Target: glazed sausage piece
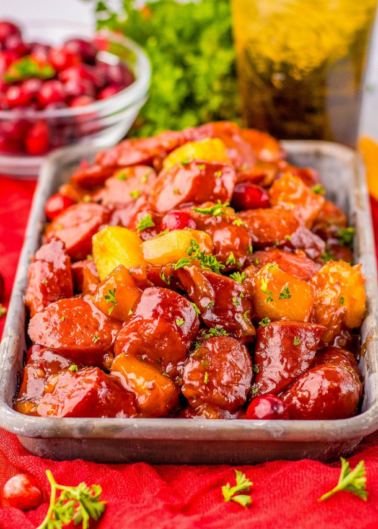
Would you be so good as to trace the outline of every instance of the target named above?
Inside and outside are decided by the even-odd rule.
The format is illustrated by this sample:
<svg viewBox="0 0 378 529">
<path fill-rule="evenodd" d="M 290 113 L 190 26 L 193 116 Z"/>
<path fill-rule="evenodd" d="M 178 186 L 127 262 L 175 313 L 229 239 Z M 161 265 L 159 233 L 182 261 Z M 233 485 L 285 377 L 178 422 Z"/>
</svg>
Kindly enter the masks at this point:
<svg viewBox="0 0 378 529">
<path fill-rule="evenodd" d="M 360 386 L 353 375 L 347 370 L 342 367 L 330 364 L 326 364 L 312 368 L 295 381 L 293 385 L 280 396 L 288 407 L 290 413 L 293 418 L 299 420 L 330 420 L 345 419 L 353 416 L 357 414 L 360 395 Z"/>
<path fill-rule="evenodd" d="M 249 342 L 253 341 L 255 333 L 255 329 L 251 321 L 253 315 L 251 302 L 248 298 L 248 292 L 240 283 L 233 279 L 207 270 L 203 270 L 197 267 L 192 265 L 176 271 L 175 274 L 179 279 L 183 286 L 187 291 L 189 296 L 200 312 L 203 320 L 210 328 L 220 328 L 244 342 Z"/>
<path fill-rule="evenodd" d="M 105 181 L 105 187 L 93 195 L 92 199 L 105 205 L 111 204 L 118 206 L 126 206 L 130 204 L 134 204 L 139 197 L 148 197 L 153 186 L 156 180 L 156 173 L 152 168 L 144 165 L 138 165 L 134 167 L 126 167 L 118 170 L 109 178 Z"/>
<path fill-rule="evenodd" d="M 305 224 L 305 226 L 310 230 L 314 222 L 325 203 L 325 199 L 321 194 L 317 194 L 304 184 L 301 179 L 287 172 L 286 174 L 274 182 L 269 191 L 270 199 L 272 206 L 277 206 L 281 205 L 294 206 L 294 212 Z"/>
<path fill-rule="evenodd" d="M 163 217 L 163 215 L 156 213 L 147 203 L 145 205 L 133 214 L 127 227 L 131 230 L 136 232 L 143 241 L 146 241 L 159 235 L 161 231 L 161 224 Z"/>
<path fill-rule="evenodd" d="M 214 246 L 213 253 L 219 262 L 225 267 L 222 271 L 224 273 L 233 270 L 238 270 L 244 265 L 246 260 L 252 249 L 252 242 L 250 234 L 247 228 L 235 213 L 233 209 L 228 207 L 220 208 L 216 209 L 217 205 L 209 201 L 196 207 L 185 208 L 195 221 L 198 229 L 204 231 L 210 236 L 213 241 Z M 212 211 L 214 213 L 206 213 Z"/>
<path fill-rule="evenodd" d="M 88 255 L 92 254 L 92 236 L 99 230 L 102 225 L 107 223 L 110 218 L 110 213 L 106 208 L 100 205 L 91 203 L 80 203 L 72 206 L 64 211 L 53 220 L 46 230 L 46 236 L 49 240 L 53 235 L 65 243 L 66 249 L 71 258 L 75 260 L 81 260 L 86 259 Z"/>
<path fill-rule="evenodd" d="M 255 252 L 247 258 L 247 262 L 256 272 L 269 263 L 276 263 L 281 271 L 294 276 L 303 281 L 310 281 L 311 279 L 319 269 L 321 266 L 305 256 L 303 252 L 299 250 L 297 253 L 293 253 L 275 248 L 272 248 L 267 250 Z M 248 269 L 245 269 L 246 274 Z"/>
<path fill-rule="evenodd" d="M 176 376 L 177 367 L 179 363 L 183 362 L 199 330 L 199 320 L 193 307 L 189 301 L 182 296 L 168 289 L 155 287 L 146 289 L 133 309 L 133 313 L 128 319 L 117 338 L 114 349 L 116 356 L 123 352 L 125 356 L 137 357 L 153 365 L 161 373 L 165 372 L 172 377 Z"/>
<path fill-rule="evenodd" d="M 96 367 L 87 367 L 76 371 L 65 370 L 48 379 L 44 393 L 38 404 L 38 415 L 44 417 L 68 417 L 131 418 L 136 416 L 135 400 L 133 394 L 124 389 L 118 379 Z"/>
<path fill-rule="evenodd" d="M 89 271 L 99 282 L 99 278 L 96 266 L 93 259 L 86 259 L 73 263 L 71 267 L 72 271 L 74 286 L 74 290 L 77 294 L 83 291 L 85 269 L 89 270 Z"/>
<path fill-rule="evenodd" d="M 45 385 L 49 376 L 58 374 L 60 371 L 69 369 L 75 363 L 70 359 L 68 359 L 48 349 L 41 349 L 32 353 L 26 365 L 21 374 L 21 383 L 14 408 L 21 413 L 32 415 L 37 415 L 36 408 L 44 392 Z M 83 364 L 77 364 L 75 368 L 81 368 Z"/>
<path fill-rule="evenodd" d="M 118 378 L 125 389 L 133 394 L 135 398 L 138 415 L 140 417 L 154 417 L 167 416 L 178 404 L 179 389 L 166 374 L 161 374 L 160 371 L 150 364 L 138 358 L 121 354 L 116 357 L 111 368 L 111 373 Z"/>
<path fill-rule="evenodd" d="M 204 404 L 223 410 L 233 411 L 244 404 L 250 389 L 252 378 L 252 363 L 246 346 L 234 338 L 221 336 L 205 340 L 188 358 L 185 364 L 183 377 L 184 383 L 181 389 L 184 396 L 188 399 L 189 403 L 194 409 Z"/>
<path fill-rule="evenodd" d="M 329 347 L 324 349 L 317 353 L 311 365 L 311 368 L 321 365 L 328 364 L 333 364 L 348 370 L 351 374 L 355 375 L 355 378 L 358 383 L 360 383 L 360 371 L 356 360 L 354 356 L 351 352 L 335 347 Z M 362 384 L 360 384 L 361 393 L 362 395 Z"/>
<path fill-rule="evenodd" d="M 255 371 L 254 390 L 253 396 L 258 396 L 270 393 L 277 395 L 286 388 L 309 368 L 313 360 L 322 335 L 325 331 L 325 327 L 308 323 L 276 322 L 257 328 L 257 340 L 254 358 Z"/>
<path fill-rule="evenodd" d="M 347 220 L 346 216 L 336 205 L 329 201 L 325 201 L 321 210 L 318 214 L 312 229 L 314 233 L 321 237 L 322 239 L 326 240 L 338 237 L 338 228 L 347 228 Z"/>
<path fill-rule="evenodd" d="M 219 200 L 223 203 L 231 200 L 236 178 L 235 172 L 232 166 L 223 163 L 215 162 L 208 162 L 200 160 L 195 160 L 190 162 L 177 164 L 173 167 L 169 169 L 163 169 L 159 175 L 158 179 L 151 193 L 151 201 L 155 210 L 160 213 L 165 213 L 182 205 L 187 204 L 201 204 L 206 201 L 211 201 L 216 203 Z"/>
<path fill-rule="evenodd" d="M 228 420 L 233 419 L 246 419 L 246 411 L 242 408 L 236 409 L 235 411 L 231 412 L 217 408 L 212 407 L 205 404 L 193 409 L 190 405 L 189 405 L 181 410 L 177 418 L 203 420 L 211 419 L 212 420 L 224 419 Z"/>
<path fill-rule="evenodd" d="M 36 314 L 29 323 L 29 336 L 34 343 L 53 349 L 59 353 L 85 365 L 102 365 L 104 355 L 109 352 L 122 325 L 120 321 L 106 316 L 88 300 L 77 298 L 61 300 L 49 305 L 46 309 Z"/>
<path fill-rule="evenodd" d="M 38 312 L 42 310 L 50 304 L 64 298 L 68 298 L 73 296 L 73 281 L 71 267 L 71 260 L 66 251 L 64 243 L 56 238 L 52 238 L 48 243 L 44 245 L 36 252 L 33 263 L 29 266 L 28 273 L 28 283 L 25 296 L 25 303 L 29 310 L 31 318 Z"/>
<path fill-rule="evenodd" d="M 318 184 L 321 184 L 321 181 L 319 171 L 311 168 L 299 168 L 291 165 L 284 160 L 277 163 L 278 171 L 278 178 L 282 176 L 288 172 L 292 175 L 301 179 L 303 183 L 307 186 L 311 188 Z"/>
<path fill-rule="evenodd" d="M 116 170 L 117 170 L 117 166 L 103 166 L 95 164 L 96 165 L 89 166 L 79 167 L 77 171 L 72 175 L 70 179 L 70 183 L 74 186 L 78 186 L 85 189 L 92 189 L 98 187 L 103 186 L 106 180 L 111 177 Z"/>
</svg>

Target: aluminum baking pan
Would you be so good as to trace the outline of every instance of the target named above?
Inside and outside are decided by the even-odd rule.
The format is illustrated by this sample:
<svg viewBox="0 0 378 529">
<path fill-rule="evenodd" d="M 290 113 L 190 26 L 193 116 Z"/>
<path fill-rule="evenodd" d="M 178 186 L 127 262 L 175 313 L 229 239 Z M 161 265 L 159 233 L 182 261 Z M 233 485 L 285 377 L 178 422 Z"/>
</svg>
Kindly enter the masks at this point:
<svg viewBox="0 0 378 529">
<path fill-rule="evenodd" d="M 348 215 L 351 223 L 356 228 L 355 251 L 355 262 L 361 262 L 366 279 L 367 315 L 361 330 L 362 345 L 360 365 L 364 379 L 364 397 L 361 414 L 353 418 L 335 421 L 271 421 L 152 419 L 62 419 L 31 417 L 19 414 L 12 409 L 12 401 L 26 348 L 25 336 L 26 316 L 24 297 L 27 281 L 27 270 L 31 258 L 39 246 L 45 221 L 44 206 L 46 199 L 67 180 L 82 158 L 92 159 L 97 150 L 88 146 L 65 148 L 52 154 L 44 164 L 35 196 L 18 269 L 1 348 L 0 367 L 0 426 L 16 434 L 27 449 L 38 456 L 60 460 L 80 458 L 102 462 L 128 462 L 143 461 L 151 463 L 244 464 L 280 459 L 294 460 L 308 458 L 328 462 L 351 453 L 363 438 L 378 428 L 377 317 L 377 283 L 375 253 L 367 190 L 362 162 L 352 150 L 336 144 L 313 141 L 291 141 L 284 143 L 291 162 L 299 166 L 310 166 L 319 170 L 329 198 L 336 202 Z"/>
</svg>

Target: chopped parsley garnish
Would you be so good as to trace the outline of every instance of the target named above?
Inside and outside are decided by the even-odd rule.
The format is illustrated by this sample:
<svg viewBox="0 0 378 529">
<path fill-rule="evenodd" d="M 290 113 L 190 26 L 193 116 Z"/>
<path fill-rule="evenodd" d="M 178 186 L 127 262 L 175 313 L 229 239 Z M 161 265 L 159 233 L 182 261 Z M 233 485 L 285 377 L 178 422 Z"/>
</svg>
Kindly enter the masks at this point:
<svg viewBox="0 0 378 529">
<path fill-rule="evenodd" d="M 312 192 L 317 194 L 324 195 L 326 194 L 326 192 L 324 188 L 319 184 L 316 185 L 311 188 L 311 190 Z"/>
<path fill-rule="evenodd" d="M 91 197 L 89 196 L 91 195 L 85 195 L 82 199 L 82 201 L 86 203 L 90 202 Z"/>
<path fill-rule="evenodd" d="M 227 213 L 223 210 L 229 206 L 229 202 L 224 203 L 224 204 L 219 200 L 218 199 L 217 205 L 212 206 L 208 208 L 194 208 L 194 212 L 196 212 L 202 214 L 207 214 L 215 216 L 221 216 Z"/>
<path fill-rule="evenodd" d="M 345 299 L 344 297 L 340 297 L 339 302 L 339 306 L 343 305 L 345 303 Z"/>
<path fill-rule="evenodd" d="M 65 319 L 65 316 L 62 316 L 61 319 L 63 321 L 65 321 L 66 317 Z"/>
<path fill-rule="evenodd" d="M 214 305 L 214 301 L 210 301 L 210 302 L 206 307 L 206 309 L 209 309 L 213 307 Z"/>
<path fill-rule="evenodd" d="M 237 226 L 245 226 L 245 224 L 241 219 L 237 219 L 233 221 L 233 224 Z"/>
<path fill-rule="evenodd" d="M 196 304 L 192 302 L 191 303 L 191 304 L 193 307 L 197 315 L 200 315 L 200 311 Z"/>
<path fill-rule="evenodd" d="M 43 280 L 42 283 L 43 284 L 45 285 L 49 282 L 47 280 Z"/>
<path fill-rule="evenodd" d="M 200 170 L 204 170 L 206 166 L 204 165 L 206 164 L 202 164 L 198 166 L 199 171 Z"/>
<path fill-rule="evenodd" d="M 300 341 L 296 336 L 294 339 L 294 345 L 300 345 Z"/>
<path fill-rule="evenodd" d="M 93 342 L 96 343 L 97 343 L 97 342 L 100 338 L 95 334 L 93 338 Z"/>
<path fill-rule="evenodd" d="M 189 258 L 182 258 L 175 264 L 174 269 L 174 270 L 178 270 L 178 269 L 182 268 L 191 264 L 191 259 Z"/>
<path fill-rule="evenodd" d="M 347 246 L 352 249 L 353 248 L 353 244 L 355 232 L 355 230 L 353 227 L 349 227 L 344 229 L 342 228 L 338 228 L 338 240 L 339 244 Z"/>
<path fill-rule="evenodd" d="M 264 301 L 267 302 L 273 302 L 272 292 L 268 292 L 267 295 L 268 293 L 268 298 Z"/>
<path fill-rule="evenodd" d="M 133 310 L 131 308 L 128 313 L 128 317 L 129 316 L 133 314 Z"/>
<path fill-rule="evenodd" d="M 160 275 L 160 277 L 168 286 L 170 283 L 170 276 L 166 277 L 164 271 L 162 271 Z"/>
<path fill-rule="evenodd" d="M 243 298 L 244 298 L 244 294 L 242 293 L 240 293 L 240 297 Z"/>
<path fill-rule="evenodd" d="M 264 318 L 264 319 L 259 322 L 259 326 L 260 324 L 263 328 L 264 327 L 271 323 L 271 320 L 267 317 Z"/>
<path fill-rule="evenodd" d="M 236 487 L 231 487 L 229 483 L 222 488 L 222 492 L 224 501 L 233 501 L 237 503 L 243 507 L 249 507 L 252 502 L 251 497 L 246 494 L 239 494 L 239 492 L 249 492 L 249 487 L 252 487 L 252 482 L 246 478 L 244 474 L 238 470 L 235 470 L 236 474 Z"/>
<path fill-rule="evenodd" d="M 127 178 L 126 174 L 123 172 L 122 172 L 117 175 L 117 179 L 121 181 L 125 181 Z"/>
<path fill-rule="evenodd" d="M 169 230 L 168 228 L 156 236 L 156 238 L 161 237 L 167 234 L 168 232 L 169 234 Z"/>
<path fill-rule="evenodd" d="M 333 258 L 333 256 L 331 252 L 329 251 L 327 251 L 323 253 L 322 252 L 321 257 L 325 263 L 326 263 L 332 260 Z"/>
<path fill-rule="evenodd" d="M 232 298 L 234 306 L 239 306 L 240 304 L 236 297 L 234 297 Z"/>
<path fill-rule="evenodd" d="M 88 254 L 86 258 L 88 260 L 92 260 L 93 259 L 93 255 L 92 254 Z"/>
<path fill-rule="evenodd" d="M 78 370 L 78 366 L 76 365 L 72 365 L 69 367 L 69 371 L 73 372 L 77 372 Z"/>
<path fill-rule="evenodd" d="M 250 313 L 250 310 L 248 310 L 244 312 L 243 317 L 245 320 L 249 322 L 250 321 L 248 317 L 248 313 Z"/>
<path fill-rule="evenodd" d="M 151 173 L 152 171 L 151 169 L 141 177 L 141 180 L 143 184 L 147 183 L 148 179 L 148 177 Z"/>
<path fill-rule="evenodd" d="M 253 372 L 258 373 L 259 373 L 259 368 L 257 364 L 254 364 L 253 367 Z"/>
<path fill-rule="evenodd" d="M 241 272 L 235 272 L 231 274 L 230 273 L 230 278 L 231 278 L 238 282 L 238 283 L 243 284 L 244 280 L 248 277 L 247 276 L 245 272 L 239 273 Z"/>
<path fill-rule="evenodd" d="M 220 178 L 222 175 L 222 171 L 216 171 L 214 174 L 215 178 Z"/>
<path fill-rule="evenodd" d="M 115 297 L 116 295 L 116 288 L 113 289 L 115 290 L 110 289 L 108 290 L 109 294 L 110 295 L 105 295 L 104 297 L 107 303 L 113 303 L 113 306 L 108 309 L 108 315 L 111 315 L 112 312 L 117 305 L 118 307 L 118 302 L 117 302 Z"/>
<path fill-rule="evenodd" d="M 289 287 L 284 287 L 282 291 L 279 296 L 279 299 L 290 299 L 292 297 L 290 291 L 289 292 Z"/>
<path fill-rule="evenodd" d="M 179 195 L 179 190 L 178 189 L 174 189 L 173 192 L 173 193 L 177 195 L 178 193 Z"/>
<path fill-rule="evenodd" d="M 199 261 L 202 269 L 212 271 L 219 274 L 222 272 L 220 271 L 226 267 L 219 262 L 215 256 L 211 254 L 209 255 L 206 254 L 205 250 L 201 251 L 199 245 L 193 238 L 190 243 L 190 246 L 186 252 L 192 259 Z"/>
<path fill-rule="evenodd" d="M 345 459 L 341 457 L 341 474 L 337 486 L 329 492 L 323 495 L 318 501 L 323 501 L 339 491 L 343 490 L 351 492 L 366 502 L 367 499 L 366 482 L 366 474 L 364 460 L 360 461 L 353 471 L 351 471 L 350 465 Z"/>
<path fill-rule="evenodd" d="M 176 323 L 178 327 L 181 327 L 185 322 L 183 318 L 178 318 L 177 320 L 176 318 Z"/>
<path fill-rule="evenodd" d="M 226 265 L 234 265 L 236 262 L 233 252 L 231 252 L 226 261 Z"/>
<path fill-rule="evenodd" d="M 260 289 L 263 293 L 267 293 L 268 285 L 269 281 L 264 278 L 262 278 L 261 281 L 261 285 Z"/>
<path fill-rule="evenodd" d="M 147 214 L 146 216 L 140 219 L 137 226 L 138 232 L 140 232 L 146 229 L 151 227 L 155 227 L 155 223 L 153 222 L 151 214 Z"/>
<path fill-rule="evenodd" d="M 265 268 L 268 269 L 274 268 L 278 268 L 278 264 L 276 263 L 268 263 Z"/>
<path fill-rule="evenodd" d="M 218 328 L 211 328 L 207 330 L 203 330 L 202 333 L 203 338 L 207 339 L 213 337 L 224 336 L 228 336 L 228 334 L 224 329 L 220 328 L 216 327 Z"/>
<path fill-rule="evenodd" d="M 277 248 L 279 246 L 279 242 L 277 241 L 275 241 L 274 244 Z"/>
<path fill-rule="evenodd" d="M 255 257 L 254 261 L 257 266 L 259 264 L 259 260 L 256 258 Z"/>
<path fill-rule="evenodd" d="M 0 302 L 0 318 L 1 318 L 6 314 L 7 310 L 6 306 L 5 308 Z"/>
<path fill-rule="evenodd" d="M 254 394 L 258 393 L 259 389 L 254 383 L 251 388 L 251 391 L 252 395 L 256 395 Z"/>
<path fill-rule="evenodd" d="M 190 159 L 185 159 L 181 161 L 181 165 L 184 166 L 188 165 L 194 160 Z"/>
<path fill-rule="evenodd" d="M 205 384 L 209 383 L 208 382 L 209 377 L 207 372 L 205 372 L 204 381 Z"/>
<path fill-rule="evenodd" d="M 285 235 L 285 239 L 289 241 L 291 241 L 291 236 L 289 235 Z"/>
<path fill-rule="evenodd" d="M 248 254 L 251 255 L 252 255 L 253 251 L 253 247 L 252 245 L 248 245 Z"/>
<path fill-rule="evenodd" d="M 141 194 L 140 190 L 137 190 L 130 192 L 130 196 L 135 199 L 138 199 L 141 195 Z"/>
</svg>

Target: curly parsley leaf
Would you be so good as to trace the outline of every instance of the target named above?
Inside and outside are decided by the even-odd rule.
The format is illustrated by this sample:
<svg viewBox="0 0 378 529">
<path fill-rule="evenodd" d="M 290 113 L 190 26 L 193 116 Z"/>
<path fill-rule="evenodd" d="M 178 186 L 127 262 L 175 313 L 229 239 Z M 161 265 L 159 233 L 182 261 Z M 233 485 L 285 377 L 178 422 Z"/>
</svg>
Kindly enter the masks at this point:
<svg viewBox="0 0 378 529">
<path fill-rule="evenodd" d="M 151 227 L 155 227 L 155 223 L 153 222 L 151 214 L 147 214 L 146 216 L 140 219 L 137 226 L 138 232 L 140 232 L 146 229 Z"/>
<path fill-rule="evenodd" d="M 350 465 L 344 458 L 340 458 L 342 467 L 340 477 L 336 487 L 321 497 L 318 501 L 324 501 L 337 492 L 343 490 L 351 492 L 366 502 L 367 499 L 366 482 L 366 474 L 364 460 L 360 461 L 353 471 L 351 471 Z"/>
<path fill-rule="evenodd" d="M 245 272 L 239 273 L 241 272 L 235 272 L 231 274 L 230 273 L 230 278 L 231 278 L 238 282 L 238 283 L 243 284 L 244 280 L 248 277 L 247 276 Z"/>
<path fill-rule="evenodd" d="M 354 240 L 355 230 L 353 227 L 349 227 L 344 229 L 339 227 L 338 232 L 338 240 L 339 244 L 347 246 L 352 249 L 353 249 L 353 244 Z"/>
<path fill-rule="evenodd" d="M 233 501 L 239 504 L 244 507 L 248 507 L 252 502 L 250 495 L 240 494 L 238 493 L 243 492 L 249 492 L 249 488 L 253 485 L 251 481 L 241 472 L 235 469 L 236 477 L 236 486 L 231 487 L 229 483 L 222 487 L 222 491 L 225 502 Z"/>
<path fill-rule="evenodd" d="M 218 200 L 216 205 L 206 208 L 194 208 L 193 211 L 202 214 L 207 214 L 212 215 L 216 217 L 226 214 L 225 208 L 229 207 L 229 202 L 224 203 L 224 204 L 219 200 Z"/>
</svg>

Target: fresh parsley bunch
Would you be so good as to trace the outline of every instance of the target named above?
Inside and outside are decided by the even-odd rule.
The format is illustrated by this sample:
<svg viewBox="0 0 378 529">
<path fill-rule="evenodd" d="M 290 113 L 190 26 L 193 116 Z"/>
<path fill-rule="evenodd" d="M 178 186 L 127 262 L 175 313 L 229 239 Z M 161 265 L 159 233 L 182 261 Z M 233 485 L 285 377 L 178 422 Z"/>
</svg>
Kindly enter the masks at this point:
<svg viewBox="0 0 378 529">
<path fill-rule="evenodd" d="M 174 0 L 160 0 L 146 3 L 143 8 L 137 9 L 135 0 L 122 0 L 122 11 L 118 13 L 112 11 L 106 1 L 97 1 L 96 8 L 99 29 L 121 30 L 124 34 L 144 47 L 150 58 L 153 72 L 149 100 L 142 109 L 135 127 L 130 134 L 136 136 L 150 136 L 169 129 L 178 130 L 216 120 L 227 120 L 238 121 L 240 114 L 239 94 L 236 77 L 235 54 L 232 36 L 230 0 L 203 0 L 192 2 L 179 3 Z"/>
</svg>

